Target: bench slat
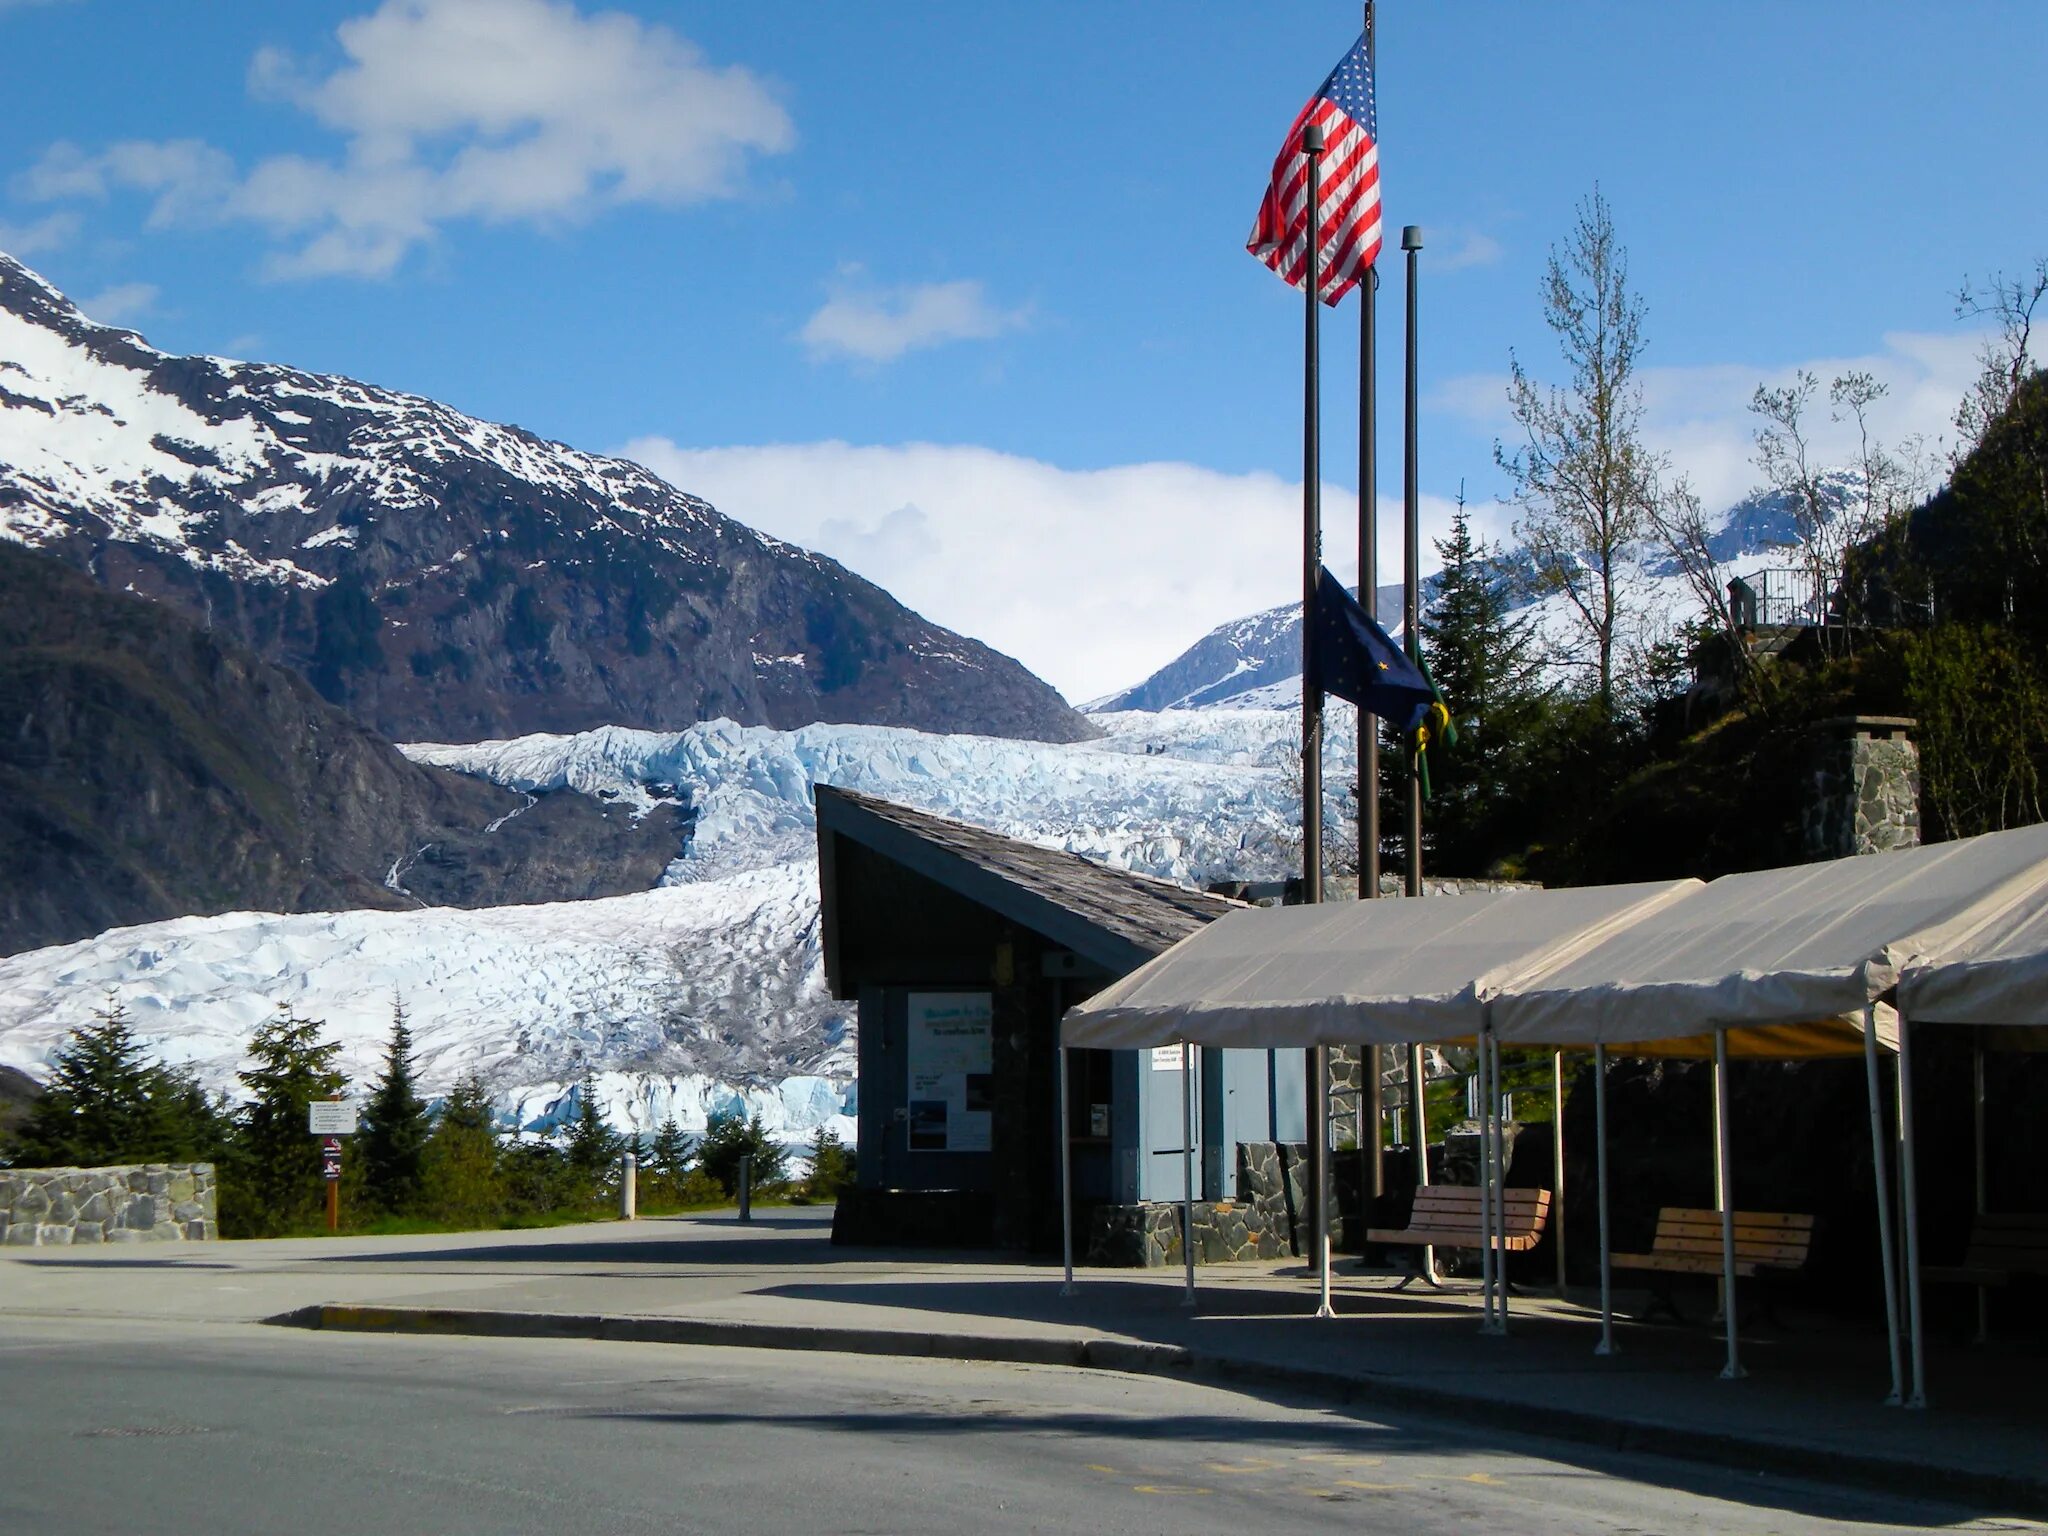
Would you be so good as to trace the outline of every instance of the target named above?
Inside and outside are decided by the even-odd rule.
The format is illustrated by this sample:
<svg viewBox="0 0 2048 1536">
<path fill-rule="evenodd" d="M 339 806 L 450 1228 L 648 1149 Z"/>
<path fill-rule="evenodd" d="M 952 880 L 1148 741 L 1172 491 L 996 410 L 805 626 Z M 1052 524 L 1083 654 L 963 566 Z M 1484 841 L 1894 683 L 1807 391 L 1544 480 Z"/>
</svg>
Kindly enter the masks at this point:
<svg viewBox="0 0 2048 1536">
<path fill-rule="evenodd" d="M 1653 1253 L 1629 1255 L 1617 1254 L 1611 1258 L 1615 1268 L 1662 1270 L 1678 1272 L 1717 1275 L 1724 1269 L 1720 1260 L 1701 1256 Z M 1735 1268 L 1738 1277 L 1753 1276 L 1759 1265 L 1738 1258 Z"/>
<path fill-rule="evenodd" d="M 1738 1224 L 1762 1227 L 1811 1229 L 1815 1221 L 1814 1215 L 1804 1213 L 1739 1211 L 1735 1213 Z M 1659 1215 L 1659 1221 L 1671 1220 L 1681 1222 L 1708 1222 L 1718 1227 L 1721 1219 L 1721 1211 L 1709 1209 L 1664 1208 Z"/>
</svg>

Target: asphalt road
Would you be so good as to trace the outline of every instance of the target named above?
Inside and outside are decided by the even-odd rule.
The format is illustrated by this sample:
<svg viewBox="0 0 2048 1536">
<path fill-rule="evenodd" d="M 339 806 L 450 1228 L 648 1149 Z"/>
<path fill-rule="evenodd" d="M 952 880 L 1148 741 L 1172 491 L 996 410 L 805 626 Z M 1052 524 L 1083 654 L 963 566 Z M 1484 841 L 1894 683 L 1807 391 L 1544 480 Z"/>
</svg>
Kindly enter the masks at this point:
<svg viewBox="0 0 2048 1536">
<path fill-rule="evenodd" d="M 1418 1420 L 1393 1423 L 1184 1383 L 1072 1370 L 572 1341 L 429 1339 L 307 1333 L 251 1325 L 0 1318 L 0 1533 L 373 1536 L 377 1533 L 910 1532 L 1054 1531 L 1282 1533 L 1296 1531 L 1502 1532 L 1792 1531 L 1951 1528 L 1955 1511 L 1647 1458 L 1594 1458 L 1571 1465 Z M 1968 1529 L 2035 1529 L 1988 1520 Z"/>
</svg>

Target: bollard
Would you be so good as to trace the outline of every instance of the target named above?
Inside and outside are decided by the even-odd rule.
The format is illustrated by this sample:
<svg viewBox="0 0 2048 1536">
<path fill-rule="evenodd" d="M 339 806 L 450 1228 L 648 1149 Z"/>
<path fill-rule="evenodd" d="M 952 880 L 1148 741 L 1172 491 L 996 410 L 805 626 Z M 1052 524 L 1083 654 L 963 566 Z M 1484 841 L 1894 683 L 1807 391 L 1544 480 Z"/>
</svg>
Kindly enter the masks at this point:
<svg viewBox="0 0 2048 1536">
<path fill-rule="evenodd" d="M 753 1159 L 751 1155 L 741 1155 L 738 1165 L 738 1221 L 751 1222 L 751 1176 Z"/>
<path fill-rule="evenodd" d="M 637 1214 L 637 1155 L 630 1151 L 622 1154 L 620 1188 L 620 1219 L 626 1221 L 636 1220 Z"/>
</svg>

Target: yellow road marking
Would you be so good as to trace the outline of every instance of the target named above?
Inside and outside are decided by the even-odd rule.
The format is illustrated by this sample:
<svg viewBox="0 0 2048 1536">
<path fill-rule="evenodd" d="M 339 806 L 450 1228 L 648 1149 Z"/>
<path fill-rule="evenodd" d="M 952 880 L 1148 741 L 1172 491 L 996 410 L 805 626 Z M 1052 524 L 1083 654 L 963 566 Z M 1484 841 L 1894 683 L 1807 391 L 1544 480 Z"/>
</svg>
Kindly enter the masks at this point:
<svg viewBox="0 0 2048 1536">
<path fill-rule="evenodd" d="M 1251 1458 L 1240 1464 L 1216 1462 L 1206 1463 L 1208 1470 L 1225 1474 L 1250 1474 L 1278 1470 L 1281 1464 L 1272 1460 L 1261 1458 Z"/>
<path fill-rule="evenodd" d="M 1503 1485 L 1501 1480 L 1489 1474 L 1482 1472 L 1476 1472 L 1462 1477 L 1460 1480 L 1473 1484 L 1497 1486 Z"/>
<path fill-rule="evenodd" d="M 1086 1464 L 1086 1469 L 1098 1473 L 1115 1475 L 1117 1469 L 1103 1464 Z"/>
<path fill-rule="evenodd" d="M 1355 1453 L 1329 1452 L 1299 1453 L 1295 1459 L 1302 1461 L 1365 1466 L 1379 1466 L 1384 1464 L 1384 1459 Z"/>
<path fill-rule="evenodd" d="M 1163 1484 L 1133 1484 L 1133 1491 L 1146 1494 L 1165 1496 L 1202 1496 L 1212 1494 L 1212 1489 L 1193 1485 Z"/>
<path fill-rule="evenodd" d="M 1403 1483 L 1378 1483 L 1344 1479 L 1339 1481 L 1339 1486 L 1369 1491 L 1392 1491 L 1412 1488 L 1413 1484 Z"/>
</svg>

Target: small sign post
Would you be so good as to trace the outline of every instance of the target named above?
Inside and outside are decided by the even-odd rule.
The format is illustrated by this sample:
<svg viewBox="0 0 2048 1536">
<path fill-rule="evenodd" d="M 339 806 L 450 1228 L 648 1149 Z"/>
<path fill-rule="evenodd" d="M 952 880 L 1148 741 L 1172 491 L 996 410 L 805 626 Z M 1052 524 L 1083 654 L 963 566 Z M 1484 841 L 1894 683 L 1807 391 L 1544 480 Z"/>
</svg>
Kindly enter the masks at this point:
<svg viewBox="0 0 2048 1536">
<path fill-rule="evenodd" d="M 343 1137 L 354 1134 L 357 1128 L 355 1107 L 340 1100 L 310 1102 L 308 1106 L 309 1132 L 323 1138 L 321 1149 L 322 1173 L 326 1195 L 327 1230 L 337 1232 L 339 1223 L 339 1182 L 341 1178 Z"/>
</svg>

